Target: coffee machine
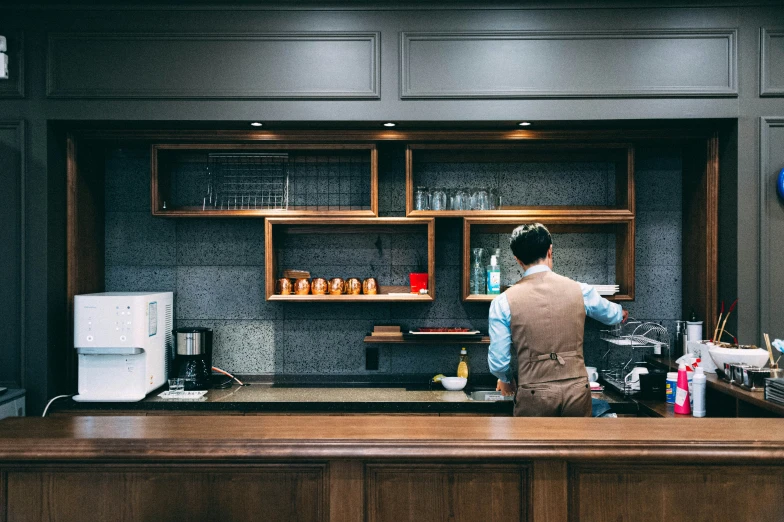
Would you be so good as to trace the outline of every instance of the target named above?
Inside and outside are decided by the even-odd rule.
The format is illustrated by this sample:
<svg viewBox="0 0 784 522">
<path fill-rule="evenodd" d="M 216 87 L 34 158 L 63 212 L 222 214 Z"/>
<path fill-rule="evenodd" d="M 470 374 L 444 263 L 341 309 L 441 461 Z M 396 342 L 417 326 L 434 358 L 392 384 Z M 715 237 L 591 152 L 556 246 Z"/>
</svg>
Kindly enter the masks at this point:
<svg viewBox="0 0 784 522">
<path fill-rule="evenodd" d="M 184 379 L 184 390 L 209 390 L 212 371 L 212 350 L 213 332 L 211 328 L 197 327 L 185 327 L 174 330 L 176 348 L 172 376 Z"/>
</svg>

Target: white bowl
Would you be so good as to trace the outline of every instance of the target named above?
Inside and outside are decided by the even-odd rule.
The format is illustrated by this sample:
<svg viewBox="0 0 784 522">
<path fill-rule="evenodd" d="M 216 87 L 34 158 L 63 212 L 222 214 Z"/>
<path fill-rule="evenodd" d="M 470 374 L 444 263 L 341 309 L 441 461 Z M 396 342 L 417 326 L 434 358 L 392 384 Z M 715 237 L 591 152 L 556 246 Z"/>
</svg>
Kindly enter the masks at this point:
<svg viewBox="0 0 784 522">
<path fill-rule="evenodd" d="M 458 377 L 443 377 L 440 381 L 444 388 L 450 391 L 457 391 L 462 390 L 466 386 L 467 380 L 466 378 Z"/>
<path fill-rule="evenodd" d="M 719 369 L 724 370 L 724 363 L 743 363 L 758 367 L 764 367 L 769 360 L 769 356 L 767 350 L 761 349 L 744 349 L 716 347 L 709 348 L 709 354 Z"/>
</svg>

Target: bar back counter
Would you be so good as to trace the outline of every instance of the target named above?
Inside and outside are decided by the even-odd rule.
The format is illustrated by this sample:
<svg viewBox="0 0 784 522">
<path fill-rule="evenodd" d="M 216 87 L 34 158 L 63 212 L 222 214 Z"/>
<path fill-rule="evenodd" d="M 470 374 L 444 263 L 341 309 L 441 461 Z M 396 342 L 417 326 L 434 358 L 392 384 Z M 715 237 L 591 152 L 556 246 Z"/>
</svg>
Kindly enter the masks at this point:
<svg viewBox="0 0 784 522">
<path fill-rule="evenodd" d="M 649 419 L 645 418 L 577 419 L 355 415 L 327 416 L 207 416 L 74 416 L 7 419 L 0 423 L 0 520 L 162 520 L 435 521 L 497 520 L 510 521 L 729 520 L 784 521 L 784 436 L 780 419 Z"/>
</svg>

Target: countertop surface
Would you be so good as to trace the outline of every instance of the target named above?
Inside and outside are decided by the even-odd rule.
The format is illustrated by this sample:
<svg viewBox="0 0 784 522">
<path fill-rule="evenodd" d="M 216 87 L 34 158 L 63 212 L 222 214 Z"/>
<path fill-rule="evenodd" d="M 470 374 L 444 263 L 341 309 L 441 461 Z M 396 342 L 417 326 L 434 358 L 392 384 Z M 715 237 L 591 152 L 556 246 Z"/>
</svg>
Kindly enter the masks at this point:
<svg viewBox="0 0 784 522">
<path fill-rule="evenodd" d="M 348 386 L 323 386 L 310 385 L 302 386 L 286 385 L 282 386 L 265 383 L 254 383 L 246 386 L 233 385 L 226 389 L 211 389 L 200 399 L 172 399 L 158 397 L 166 388 L 161 388 L 152 392 L 141 402 L 77 402 L 72 400 L 62 401 L 52 408 L 52 412 L 79 411 L 216 411 L 256 411 L 283 412 L 343 411 L 350 412 L 409 413 L 426 412 L 512 414 L 513 401 L 474 401 L 463 391 L 447 391 L 434 385 L 432 390 L 422 389 L 411 389 L 404 386 L 374 386 L 370 387 Z M 593 392 L 591 397 L 615 404 L 628 405 L 630 401 L 614 394 Z"/>
</svg>

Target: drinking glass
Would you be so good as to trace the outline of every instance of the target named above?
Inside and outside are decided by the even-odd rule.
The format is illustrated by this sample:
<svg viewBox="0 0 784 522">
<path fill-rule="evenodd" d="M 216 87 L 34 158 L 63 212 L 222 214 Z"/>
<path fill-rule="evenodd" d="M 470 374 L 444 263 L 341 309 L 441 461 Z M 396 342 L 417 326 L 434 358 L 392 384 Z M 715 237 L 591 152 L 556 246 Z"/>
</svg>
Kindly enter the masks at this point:
<svg viewBox="0 0 784 522">
<path fill-rule="evenodd" d="M 472 210 L 489 210 L 489 195 L 487 190 L 483 188 L 477 188 L 474 194 L 473 199 L 473 203 Z"/>
<path fill-rule="evenodd" d="M 169 387 L 169 391 L 174 394 L 180 394 L 184 392 L 184 378 L 169 378 L 168 381 Z"/>
<path fill-rule="evenodd" d="M 495 210 L 500 208 L 500 198 L 498 190 L 494 188 L 490 188 L 488 192 L 489 199 L 488 201 L 489 205 L 488 206 L 489 210 Z"/>
<path fill-rule="evenodd" d="M 416 189 L 414 197 L 414 206 L 415 210 L 430 210 L 430 194 L 427 188 L 419 185 Z"/>
<path fill-rule="evenodd" d="M 470 210 L 469 201 L 469 197 L 465 189 L 460 188 L 456 190 L 455 197 L 455 206 L 454 210 Z"/>
<path fill-rule="evenodd" d="M 447 203 L 447 196 L 445 188 L 436 188 L 433 192 L 431 198 L 431 210 L 436 211 L 448 210 Z"/>
</svg>

